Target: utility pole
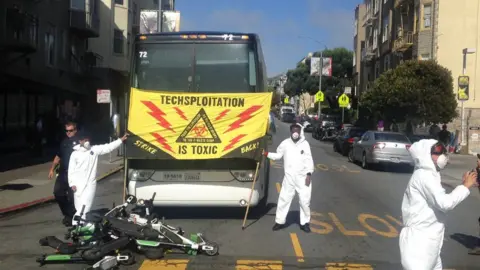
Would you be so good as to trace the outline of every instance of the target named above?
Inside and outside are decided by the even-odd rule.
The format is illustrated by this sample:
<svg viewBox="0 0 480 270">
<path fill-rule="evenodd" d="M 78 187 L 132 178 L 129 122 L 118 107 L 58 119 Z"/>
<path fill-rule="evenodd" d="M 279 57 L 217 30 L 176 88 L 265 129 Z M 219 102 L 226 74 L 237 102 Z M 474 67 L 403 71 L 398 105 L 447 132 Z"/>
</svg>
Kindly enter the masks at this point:
<svg viewBox="0 0 480 270">
<path fill-rule="evenodd" d="M 321 51 L 320 52 L 320 53 L 319 70 L 319 91 L 322 91 L 322 84 L 323 66 L 323 50 Z M 321 101 L 319 101 L 318 104 L 318 119 L 320 119 L 321 113 Z"/>
</svg>

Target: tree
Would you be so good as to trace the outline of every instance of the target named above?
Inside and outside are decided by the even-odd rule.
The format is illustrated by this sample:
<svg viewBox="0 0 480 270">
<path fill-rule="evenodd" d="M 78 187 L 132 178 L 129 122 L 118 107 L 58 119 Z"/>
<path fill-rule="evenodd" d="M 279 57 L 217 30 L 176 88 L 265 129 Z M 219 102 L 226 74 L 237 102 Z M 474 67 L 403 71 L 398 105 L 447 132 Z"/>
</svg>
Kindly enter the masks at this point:
<svg viewBox="0 0 480 270">
<path fill-rule="evenodd" d="M 397 122 L 408 121 L 431 123 L 444 123 L 452 121 L 457 115 L 456 109 L 457 107 L 456 97 L 453 91 L 453 80 L 451 72 L 434 61 L 424 61 L 410 60 L 401 64 L 394 69 L 385 72 L 374 82 L 373 89 L 366 92 L 361 96 L 360 100 L 361 106 L 365 107 L 371 112 L 376 112 L 385 120 L 390 121 L 394 118 Z"/>
<path fill-rule="evenodd" d="M 348 50 L 345 48 L 336 48 L 323 51 L 323 57 L 332 57 L 332 76 L 330 77 L 322 76 L 322 90 L 331 92 L 336 95 L 345 86 L 351 86 L 351 80 L 350 75 L 352 74 L 353 66 L 353 52 Z M 290 96 L 292 96 L 307 92 L 314 95 L 318 90 L 319 81 L 319 77 L 310 76 L 310 59 L 306 59 L 305 63 L 299 63 L 296 68 L 287 72 L 287 81 L 285 85 L 285 92 Z M 314 57 L 320 57 L 320 52 L 315 52 Z"/>
<path fill-rule="evenodd" d="M 271 92 L 273 92 L 272 99 L 272 101 L 271 106 L 273 107 L 278 104 L 281 103 L 281 95 L 279 95 L 279 94 L 274 87 L 268 87 L 268 91 Z"/>
</svg>

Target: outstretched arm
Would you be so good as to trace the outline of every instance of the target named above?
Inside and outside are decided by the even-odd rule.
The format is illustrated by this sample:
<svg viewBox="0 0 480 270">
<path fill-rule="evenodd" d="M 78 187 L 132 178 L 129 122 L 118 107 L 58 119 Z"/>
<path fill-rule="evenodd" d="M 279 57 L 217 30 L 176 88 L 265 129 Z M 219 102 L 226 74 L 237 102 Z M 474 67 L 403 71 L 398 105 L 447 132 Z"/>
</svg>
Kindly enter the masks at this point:
<svg viewBox="0 0 480 270">
<path fill-rule="evenodd" d="M 92 146 L 92 151 L 98 155 L 102 155 L 107 154 L 113 151 L 122 145 L 122 139 L 118 139 L 110 143 L 101 145 L 96 145 Z"/>
<path fill-rule="evenodd" d="M 282 158 L 283 157 L 286 146 L 286 144 L 284 140 L 277 148 L 276 152 L 266 152 L 267 159 L 268 158 L 274 160 L 278 160 Z"/>
<path fill-rule="evenodd" d="M 423 181 L 422 186 L 424 193 L 429 204 L 442 211 L 442 212 L 446 212 L 454 208 L 465 199 L 469 196 L 470 192 L 466 186 L 462 185 L 457 186 L 451 193 L 447 194 L 439 181 Z"/>
</svg>

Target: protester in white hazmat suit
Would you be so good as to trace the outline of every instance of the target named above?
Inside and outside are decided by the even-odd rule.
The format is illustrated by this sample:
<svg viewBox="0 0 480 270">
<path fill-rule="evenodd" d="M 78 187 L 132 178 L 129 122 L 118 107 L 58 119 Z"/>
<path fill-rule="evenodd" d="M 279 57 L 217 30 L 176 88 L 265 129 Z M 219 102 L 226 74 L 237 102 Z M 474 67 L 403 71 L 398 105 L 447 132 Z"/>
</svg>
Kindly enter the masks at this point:
<svg viewBox="0 0 480 270">
<path fill-rule="evenodd" d="M 275 153 L 264 152 L 264 155 L 270 159 L 275 160 L 284 159 L 284 177 L 278 201 L 276 215 L 275 224 L 273 227 L 274 232 L 284 227 L 292 200 L 296 192 L 298 193 L 300 205 L 300 228 L 306 232 L 310 232 L 310 204 L 312 187 L 311 176 L 314 171 L 314 163 L 312 157 L 310 146 L 304 135 L 302 126 L 298 124 L 294 124 L 290 126 L 291 137 L 283 141 L 278 147 Z"/>
<path fill-rule="evenodd" d="M 401 256 L 401 262 L 404 269 L 409 270 L 442 270 L 442 265 L 440 254 L 444 238 L 445 222 L 445 216 L 447 211 L 451 210 L 470 195 L 469 188 L 476 186 L 476 172 L 466 172 L 463 177 L 463 184 L 456 187 L 451 193 L 447 194 L 441 184 L 441 176 L 439 170 L 444 169 L 448 162 L 447 151 L 444 145 L 436 140 L 429 139 L 419 141 L 413 144 L 409 150 L 415 162 L 415 169 L 404 194 L 402 205 L 402 214 L 404 227 L 401 231 L 399 241 Z"/>
<path fill-rule="evenodd" d="M 110 153 L 122 145 L 122 142 L 126 140 L 127 135 L 124 136 L 108 144 L 90 146 L 89 137 L 84 133 L 78 133 L 77 137 L 79 140 L 79 144 L 75 145 L 69 161 L 68 174 L 68 179 L 69 185 L 74 192 L 74 202 L 76 210 L 75 216 L 79 216 L 84 206 L 82 219 L 84 219 L 87 212 L 89 212 L 92 206 L 96 190 L 96 176 L 97 172 L 98 156 Z M 77 221 L 73 220 L 71 225 L 76 225 Z"/>
</svg>

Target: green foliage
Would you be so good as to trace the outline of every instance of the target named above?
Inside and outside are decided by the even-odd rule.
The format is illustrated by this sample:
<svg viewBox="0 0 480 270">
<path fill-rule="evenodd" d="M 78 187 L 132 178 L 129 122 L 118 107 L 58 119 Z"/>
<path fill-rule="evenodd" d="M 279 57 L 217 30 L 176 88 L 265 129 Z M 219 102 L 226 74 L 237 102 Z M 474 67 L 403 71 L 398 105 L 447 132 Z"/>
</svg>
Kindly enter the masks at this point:
<svg viewBox="0 0 480 270">
<path fill-rule="evenodd" d="M 360 101 L 362 106 L 366 108 L 371 112 L 375 112 L 384 119 L 389 121 L 394 119 L 398 122 L 408 120 L 430 123 L 443 123 L 452 121 L 457 115 L 456 111 L 457 105 L 456 99 L 453 89 L 453 79 L 450 71 L 439 65 L 434 61 L 422 61 L 410 60 L 401 64 L 394 69 L 384 72 L 374 83 L 373 89 L 362 94 Z"/>
<path fill-rule="evenodd" d="M 345 86 L 351 86 L 351 79 L 349 78 L 352 72 L 353 66 L 353 52 L 348 50 L 345 48 L 336 48 L 323 51 L 323 57 L 332 57 L 332 77 L 322 77 L 322 91 L 331 90 L 337 91 L 337 92 Z M 307 92 L 314 95 L 318 91 L 319 77 L 310 76 L 310 59 L 306 59 L 305 64 L 302 63 L 298 64 L 296 68 L 287 72 L 287 81 L 284 87 L 285 93 L 290 96 L 295 96 L 298 92 L 296 91 Z M 320 57 L 320 52 L 315 52 L 314 57 Z"/>
</svg>

